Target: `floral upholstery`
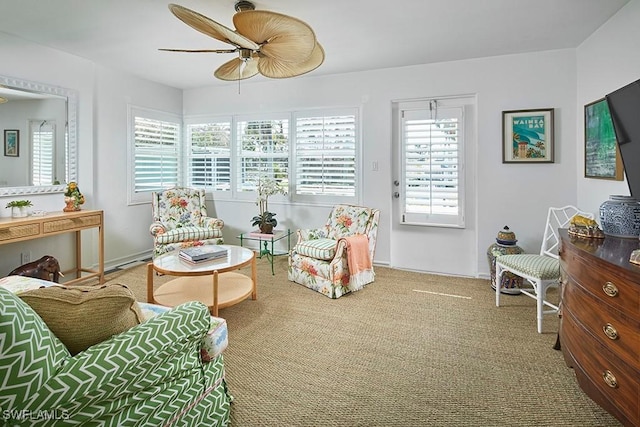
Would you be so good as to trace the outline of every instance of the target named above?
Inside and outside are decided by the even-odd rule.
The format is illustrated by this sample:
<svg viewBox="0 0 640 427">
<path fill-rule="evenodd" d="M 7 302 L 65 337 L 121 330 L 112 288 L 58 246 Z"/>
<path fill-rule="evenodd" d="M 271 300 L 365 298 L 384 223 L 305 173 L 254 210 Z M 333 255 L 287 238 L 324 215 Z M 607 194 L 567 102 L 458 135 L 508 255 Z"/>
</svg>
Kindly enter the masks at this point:
<svg viewBox="0 0 640 427">
<path fill-rule="evenodd" d="M 343 238 L 363 233 L 368 239 L 370 260 L 373 260 L 376 242 L 379 217 L 379 210 L 365 207 L 349 205 L 336 205 L 332 210 L 326 223 L 323 227 L 315 229 L 301 229 L 297 231 L 298 241 L 289 254 L 288 279 L 296 283 L 301 284 L 332 298 L 337 298 L 347 293 L 361 289 L 363 284 L 356 285 L 351 278 L 347 257 L 346 244 Z M 373 277 L 367 277 L 366 283 L 373 281 Z"/>
<path fill-rule="evenodd" d="M 223 220 L 207 216 L 207 210 L 205 202 L 205 189 L 196 189 L 176 187 L 152 194 L 152 208 L 153 222 L 150 227 L 150 232 L 154 239 L 154 257 L 170 251 L 186 247 L 210 244 L 223 244 L 222 230 L 224 225 Z"/>
</svg>

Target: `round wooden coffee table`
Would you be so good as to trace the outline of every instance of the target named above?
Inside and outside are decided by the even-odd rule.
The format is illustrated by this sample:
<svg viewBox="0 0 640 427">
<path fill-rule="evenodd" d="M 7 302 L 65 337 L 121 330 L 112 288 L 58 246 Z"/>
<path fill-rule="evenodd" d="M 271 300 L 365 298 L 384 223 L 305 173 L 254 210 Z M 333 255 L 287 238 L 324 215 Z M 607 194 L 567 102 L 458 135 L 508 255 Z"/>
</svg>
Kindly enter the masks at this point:
<svg viewBox="0 0 640 427">
<path fill-rule="evenodd" d="M 257 281 L 255 253 L 249 249 L 231 245 L 220 245 L 228 250 L 227 257 L 196 263 L 191 263 L 181 259 L 177 250 L 157 257 L 147 265 L 147 298 L 149 302 L 171 307 L 190 301 L 199 301 L 208 306 L 211 314 L 217 317 L 219 309 L 234 305 L 250 297 L 254 300 L 258 299 L 256 289 Z M 153 284 L 153 279 L 156 272 L 177 277 L 162 285 L 154 293 Z M 233 271 L 245 267 L 251 264 L 251 277 Z"/>
</svg>

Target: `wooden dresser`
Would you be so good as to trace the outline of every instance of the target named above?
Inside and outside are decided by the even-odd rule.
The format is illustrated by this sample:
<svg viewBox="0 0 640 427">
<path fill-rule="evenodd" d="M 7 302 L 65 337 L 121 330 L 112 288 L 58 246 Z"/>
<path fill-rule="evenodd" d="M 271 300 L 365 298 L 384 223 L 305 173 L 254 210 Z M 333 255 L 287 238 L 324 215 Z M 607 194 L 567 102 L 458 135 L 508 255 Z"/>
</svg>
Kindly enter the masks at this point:
<svg viewBox="0 0 640 427">
<path fill-rule="evenodd" d="M 608 236 L 604 239 L 588 239 L 569 236 L 566 230 L 561 230 L 561 245 L 560 254 L 563 277 L 560 334 L 563 355 L 568 366 L 573 367 L 579 384 L 586 394 L 625 425 L 640 426 L 640 267 L 628 262 L 631 251 L 640 247 L 640 240 L 617 238 Z"/>
</svg>

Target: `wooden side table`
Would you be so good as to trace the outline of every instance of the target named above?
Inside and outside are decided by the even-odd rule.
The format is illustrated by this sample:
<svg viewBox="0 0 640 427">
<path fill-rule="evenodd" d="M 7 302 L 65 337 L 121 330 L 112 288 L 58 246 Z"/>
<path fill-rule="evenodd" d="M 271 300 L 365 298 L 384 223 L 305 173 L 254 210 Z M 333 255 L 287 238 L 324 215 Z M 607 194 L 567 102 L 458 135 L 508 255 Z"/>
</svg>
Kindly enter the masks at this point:
<svg viewBox="0 0 640 427">
<path fill-rule="evenodd" d="M 199 301 L 206 305 L 213 316 L 218 316 L 219 309 L 234 305 L 246 299 L 250 296 L 253 300 L 257 300 L 257 282 L 255 253 L 249 249 L 231 245 L 220 245 L 228 249 L 227 257 L 193 264 L 181 259 L 178 250 L 159 256 L 147 264 L 147 302 L 173 307 L 188 301 Z M 153 278 L 156 272 L 178 277 L 162 285 L 154 293 L 153 284 Z M 251 265 L 251 277 L 233 271 Z"/>
</svg>

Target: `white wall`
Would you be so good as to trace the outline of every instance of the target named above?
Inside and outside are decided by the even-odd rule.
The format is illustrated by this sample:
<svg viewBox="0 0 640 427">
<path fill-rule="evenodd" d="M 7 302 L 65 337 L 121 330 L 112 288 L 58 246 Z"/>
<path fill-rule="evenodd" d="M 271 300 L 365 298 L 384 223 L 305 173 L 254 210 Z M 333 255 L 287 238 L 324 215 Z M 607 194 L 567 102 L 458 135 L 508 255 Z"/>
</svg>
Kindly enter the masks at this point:
<svg viewBox="0 0 640 427">
<path fill-rule="evenodd" d="M 578 203 L 581 208 L 593 212 L 598 216 L 599 205 L 608 199 L 610 195 L 630 195 L 626 180 L 618 181 L 584 178 L 584 105 L 599 99 L 607 94 L 640 78 L 640 50 L 637 45 L 640 38 L 640 0 L 632 0 L 582 44 L 577 50 L 578 69 L 577 80 L 578 84 L 577 103 L 577 140 L 578 148 L 576 161 L 578 165 L 577 177 L 578 193 Z"/>
<path fill-rule="evenodd" d="M 331 106 L 362 106 L 364 185 L 363 204 L 381 209 L 381 220 L 376 251 L 376 263 L 389 263 L 392 258 L 392 165 L 390 160 L 392 151 L 391 104 L 393 100 L 465 94 L 478 94 L 478 140 L 471 149 L 477 153 L 477 173 L 472 173 L 467 185 L 478 201 L 469 213 L 468 230 L 473 236 L 458 240 L 459 230 L 412 227 L 393 231 L 397 245 L 412 247 L 415 263 L 425 270 L 443 273 L 469 275 L 488 274 L 486 250 L 494 241 L 497 233 L 506 223 L 514 230 L 523 248 L 538 251 L 548 207 L 576 202 L 575 91 L 575 50 L 559 50 L 547 52 L 479 59 L 338 75 L 311 77 L 254 83 L 250 81 L 241 82 L 239 95 L 237 83 L 187 90 L 184 94 L 184 115 L 225 114 L 278 111 Z M 552 164 L 502 164 L 501 114 L 502 110 L 541 108 L 556 108 L 556 162 Z M 249 226 L 249 219 L 256 213 L 253 203 L 215 200 L 216 212 L 224 219 L 232 237 Z M 330 207 L 316 209 L 305 206 L 292 206 L 287 209 L 274 209 L 290 228 L 304 228 L 324 224 Z M 372 171 L 370 165 L 378 161 L 379 171 Z M 467 240 L 471 245 L 450 244 Z M 466 257 L 460 257 L 461 250 L 468 253 Z"/>
<path fill-rule="evenodd" d="M 478 96 L 477 173 L 472 178 L 476 193 L 473 252 L 476 261 L 473 267 L 455 265 L 456 247 L 443 252 L 446 272 L 472 271 L 485 276 L 488 271 L 485 252 L 500 228 L 507 224 L 515 231 L 523 248 L 534 252 L 538 246 L 547 206 L 574 203 L 593 212 L 611 194 L 628 194 L 626 184 L 583 178 L 583 105 L 639 77 L 640 53 L 633 44 L 639 38 L 640 0 L 633 0 L 577 50 L 562 50 L 321 77 L 310 76 L 271 82 L 242 82 L 240 95 L 237 84 L 185 90 L 182 100 L 180 91 L 119 73 L 84 60 L 0 33 L 0 57 L 13 59 L 0 63 L 0 74 L 75 89 L 79 94 L 79 185 L 87 200 L 86 208 L 105 209 L 107 264 L 145 254 L 152 247 L 148 232 L 150 205 L 126 206 L 126 103 L 188 115 L 271 111 L 330 106 L 357 105 L 362 107 L 365 177 L 363 203 L 383 210 L 375 261 L 385 263 L 391 259 L 391 101 L 401 99 L 458 94 L 474 94 Z M 556 162 L 552 164 L 501 164 L 501 112 L 506 109 L 556 108 Z M 225 240 L 235 244 L 237 234 L 247 228 L 256 208 L 252 202 L 214 200 L 210 205 L 210 212 L 226 220 Z M 0 276 L 19 264 L 19 251 L 32 250 L 34 257 L 49 253 L 57 255 L 66 238 L 0 246 Z M 274 206 L 286 227 L 323 223 L 330 207 Z M 447 234 L 432 236 L 425 231 L 418 235 L 419 247 L 417 253 L 440 247 Z M 57 210 L 63 207 L 61 195 L 31 196 L 38 209 Z M 379 170 L 375 172 L 366 167 L 378 161 Z M 90 251 L 87 259 L 96 259 L 95 251 Z"/>
<path fill-rule="evenodd" d="M 128 206 L 126 197 L 127 103 L 182 114 L 182 90 L 167 87 L 99 66 L 83 59 L 27 42 L 0 32 L 0 57 L 16 59 L 0 62 L 0 74 L 78 91 L 78 158 L 78 185 L 86 199 L 83 209 L 104 209 L 105 233 L 105 259 L 108 266 L 149 254 L 152 242 L 148 231 L 151 217 L 149 205 Z M 0 246 L 0 278 L 20 264 L 20 252 L 30 251 L 34 260 L 48 253 L 57 257 L 65 270 L 73 265 L 73 245 L 72 234 L 57 237 Z M 28 195 L 34 204 L 34 208 L 49 211 L 62 211 L 64 203 L 62 194 Z M 95 265 L 97 261 L 96 233 L 83 232 L 83 262 L 86 266 Z M 6 202 L 17 197 L 0 199 L 0 208 L 4 209 Z"/>
<path fill-rule="evenodd" d="M 96 208 L 94 196 L 94 178 L 92 164 L 94 156 L 93 121 L 94 94 L 93 89 L 93 63 L 78 57 L 37 45 L 1 32 L 0 33 L 0 75 L 71 89 L 78 91 L 78 136 L 79 146 L 78 155 L 79 159 L 78 180 L 80 187 L 87 200 L 85 207 L 89 209 Z M 4 276 L 15 267 L 20 265 L 20 251 L 31 251 L 33 260 L 47 254 L 55 255 L 60 260 L 62 269 L 71 267 L 72 243 L 71 234 L 63 236 L 0 246 L 0 276 Z M 51 211 L 62 211 L 64 203 L 62 194 L 48 194 L 46 195 L 29 195 L 28 199 L 32 200 L 35 209 Z M 92 235 L 85 237 L 86 245 L 82 255 L 88 260 L 97 260 Z M 3 216 L 7 216 L 4 207 L 9 200 L 26 197 L 0 198 L 0 207 L 3 211 Z"/>
<path fill-rule="evenodd" d="M 149 254 L 152 244 L 149 228 L 151 221 L 150 204 L 127 205 L 127 146 L 128 142 L 127 117 L 127 106 L 131 105 L 164 111 L 180 115 L 182 111 L 182 91 L 164 86 L 99 66 L 96 69 L 96 104 L 94 113 L 95 121 L 96 156 L 94 160 L 94 173 L 96 177 L 95 204 L 104 210 L 105 224 L 105 258 L 108 265 L 119 264 L 130 259 Z"/>
</svg>

